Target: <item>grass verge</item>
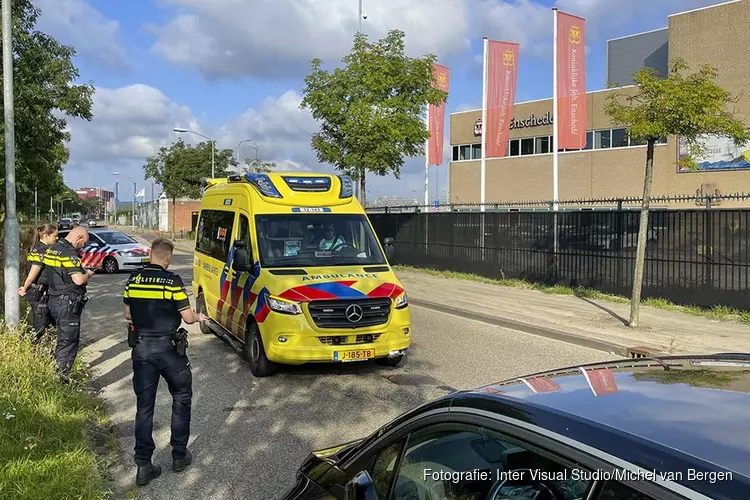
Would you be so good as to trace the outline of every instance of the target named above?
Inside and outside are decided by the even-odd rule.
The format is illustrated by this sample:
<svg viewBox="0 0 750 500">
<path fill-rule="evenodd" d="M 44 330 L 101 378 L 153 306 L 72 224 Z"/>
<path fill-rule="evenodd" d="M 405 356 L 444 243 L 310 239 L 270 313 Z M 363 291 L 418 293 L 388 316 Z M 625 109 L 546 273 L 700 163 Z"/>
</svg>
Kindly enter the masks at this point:
<svg viewBox="0 0 750 500">
<path fill-rule="evenodd" d="M 52 356 L 53 340 L 33 347 L 26 336 L 0 326 L 0 404 L 0 498 L 15 498 L 48 500 L 58 498 L 87 500 L 109 498 L 111 492 L 107 490 L 107 474 L 117 456 L 117 440 L 104 411 L 103 402 L 86 386 L 87 378 L 81 362 L 75 364 L 70 385 L 62 384 L 56 376 Z"/>
<path fill-rule="evenodd" d="M 500 286 L 536 290 L 543 293 L 559 295 L 573 295 L 585 298 L 602 300 L 619 303 L 629 303 L 630 299 L 626 297 L 604 293 L 596 290 L 580 287 L 569 287 L 558 285 L 551 286 L 518 279 L 494 279 L 472 274 L 406 266 L 393 266 L 394 272 L 402 271 L 417 272 L 450 279 L 462 279 Z M 715 306 L 709 309 L 692 306 L 677 305 L 665 299 L 657 298 L 649 298 L 640 302 L 644 305 L 660 309 L 684 313 L 716 320 L 734 321 L 750 325 L 750 311 L 739 310 L 723 306 Z"/>
</svg>

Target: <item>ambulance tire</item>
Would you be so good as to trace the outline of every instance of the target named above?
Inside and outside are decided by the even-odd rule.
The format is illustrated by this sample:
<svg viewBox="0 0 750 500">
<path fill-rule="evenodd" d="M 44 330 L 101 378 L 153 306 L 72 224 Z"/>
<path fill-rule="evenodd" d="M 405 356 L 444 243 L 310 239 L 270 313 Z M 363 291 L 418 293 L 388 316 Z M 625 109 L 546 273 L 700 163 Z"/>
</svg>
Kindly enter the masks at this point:
<svg viewBox="0 0 750 500">
<path fill-rule="evenodd" d="M 102 269 L 108 274 L 115 274 L 119 271 L 119 267 L 117 262 L 115 258 L 111 257 L 106 257 L 102 263 Z"/>
<path fill-rule="evenodd" d="M 246 339 L 244 347 L 245 351 L 245 356 L 249 363 L 252 374 L 256 377 L 265 377 L 273 375 L 276 370 L 276 365 L 267 358 L 263 344 L 262 337 L 257 323 L 251 322 L 248 326 L 248 330 L 246 334 Z"/>
<path fill-rule="evenodd" d="M 204 296 L 202 290 L 198 295 L 196 299 L 196 308 L 198 313 L 202 313 L 207 315 Z M 207 322 L 200 322 L 199 324 L 200 332 L 203 334 L 208 334 L 213 333 Z"/>
<path fill-rule="evenodd" d="M 401 355 L 396 357 L 389 357 L 375 358 L 375 362 L 381 366 L 396 367 L 402 362 L 405 356 Z"/>
</svg>

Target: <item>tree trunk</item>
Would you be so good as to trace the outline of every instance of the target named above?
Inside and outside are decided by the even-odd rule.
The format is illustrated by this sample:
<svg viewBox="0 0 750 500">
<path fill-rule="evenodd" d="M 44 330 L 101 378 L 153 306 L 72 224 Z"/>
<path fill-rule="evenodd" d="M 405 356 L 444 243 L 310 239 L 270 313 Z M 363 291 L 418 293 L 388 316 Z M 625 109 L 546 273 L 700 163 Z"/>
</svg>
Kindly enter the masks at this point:
<svg viewBox="0 0 750 500">
<path fill-rule="evenodd" d="M 366 207 L 366 171 L 363 167 L 360 174 L 360 202 L 364 209 Z"/>
<path fill-rule="evenodd" d="M 652 181 L 655 139 L 649 139 L 647 142 L 647 154 L 642 203 L 640 217 L 636 256 L 631 299 L 631 305 L 629 321 L 629 327 L 634 328 L 639 326 L 639 317 L 641 297 L 647 241 L 648 229 L 649 205 Z"/>
<path fill-rule="evenodd" d="M 176 216 L 176 200 L 173 196 L 172 201 L 172 217 L 171 232 L 171 236 L 172 240 L 175 240 L 175 236 Z"/>
</svg>

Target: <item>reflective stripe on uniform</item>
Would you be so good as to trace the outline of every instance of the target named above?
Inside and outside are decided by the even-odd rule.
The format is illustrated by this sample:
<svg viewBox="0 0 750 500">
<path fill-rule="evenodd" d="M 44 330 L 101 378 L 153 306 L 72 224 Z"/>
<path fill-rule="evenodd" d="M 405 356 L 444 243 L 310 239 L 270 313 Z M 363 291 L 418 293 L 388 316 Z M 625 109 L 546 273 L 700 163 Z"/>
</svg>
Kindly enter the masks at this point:
<svg viewBox="0 0 750 500">
<path fill-rule="evenodd" d="M 187 300 L 188 297 L 181 287 L 177 286 L 147 284 L 127 283 L 122 296 L 127 299 L 163 299 L 179 301 L 182 300 Z"/>
<path fill-rule="evenodd" d="M 73 268 L 80 267 L 80 263 L 76 263 L 72 262 L 72 258 L 65 256 L 58 256 L 47 254 L 43 258 L 43 263 L 48 266 L 58 268 Z M 80 260 L 77 257 L 76 260 Z"/>
</svg>

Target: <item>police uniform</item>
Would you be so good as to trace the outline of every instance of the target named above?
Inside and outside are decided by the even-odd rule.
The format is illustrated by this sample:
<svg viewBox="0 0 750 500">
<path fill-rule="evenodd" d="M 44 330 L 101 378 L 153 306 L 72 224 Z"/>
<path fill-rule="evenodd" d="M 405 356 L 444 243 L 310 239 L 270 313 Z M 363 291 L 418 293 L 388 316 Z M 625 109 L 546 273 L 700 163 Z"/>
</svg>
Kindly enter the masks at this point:
<svg viewBox="0 0 750 500">
<path fill-rule="evenodd" d="M 132 348 L 133 386 L 137 401 L 137 409 L 135 421 L 135 463 L 140 466 L 149 464 L 155 447 L 152 435 L 154 410 L 159 378 L 164 377 L 173 399 L 171 423 L 171 434 L 172 456 L 175 461 L 189 460 L 187 451 L 190 429 L 192 394 L 192 373 L 187 355 L 179 355 L 173 343 L 173 336 L 180 327 L 182 322 L 180 311 L 190 308 L 187 292 L 180 277 L 158 265 L 148 264 L 141 270 L 134 272 L 128 280 L 123 295 L 124 304 L 130 307 L 132 325 L 137 337 L 137 344 Z"/>
<path fill-rule="evenodd" d="M 46 278 L 48 282 L 49 308 L 52 317 L 57 325 L 57 341 L 55 356 L 59 371 L 64 379 L 68 378 L 79 349 L 81 316 L 85 303 L 86 286 L 74 284 L 71 276 L 78 273 L 87 274 L 82 266 L 78 250 L 65 238 L 48 247 L 44 259 Z"/>
<path fill-rule="evenodd" d="M 56 323 L 50 313 L 48 305 L 48 278 L 45 270 L 44 257 L 49 247 L 44 243 L 39 240 L 31 250 L 27 256 L 27 261 L 32 265 L 40 266 L 41 271 L 31 285 L 30 290 L 26 292 L 26 297 L 32 309 L 32 315 L 34 335 L 33 343 L 37 343 L 41 340 L 46 329 Z"/>
</svg>

